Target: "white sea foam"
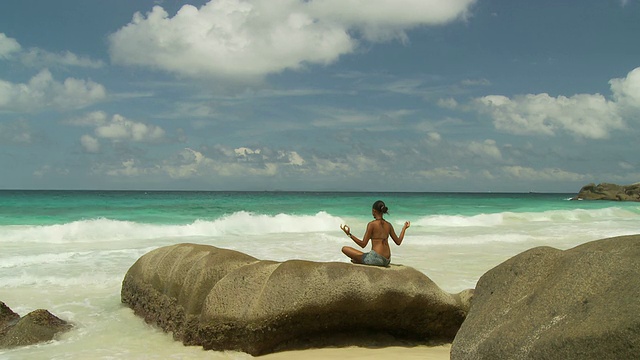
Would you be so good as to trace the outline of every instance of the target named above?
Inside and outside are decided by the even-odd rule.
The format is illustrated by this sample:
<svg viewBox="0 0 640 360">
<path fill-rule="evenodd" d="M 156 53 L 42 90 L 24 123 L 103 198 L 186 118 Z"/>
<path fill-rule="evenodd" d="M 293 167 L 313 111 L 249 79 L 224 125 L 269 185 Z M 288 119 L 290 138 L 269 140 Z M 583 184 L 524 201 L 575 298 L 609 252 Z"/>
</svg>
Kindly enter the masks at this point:
<svg viewBox="0 0 640 360">
<path fill-rule="evenodd" d="M 640 219 L 640 215 L 628 210 L 614 207 L 610 208 L 587 210 L 583 209 L 563 210 L 552 210 L 541 212 L 508 212 L 485 214 L 480 214 L 471 216 L 453 215 L 432 215 L 421 218 L 414 222 L 414 224 L 427 227 L 431 226 L 448 227 L 490 227 L 521 223 L 550 222 L 583 222 L 612 220 L 622 220 L 627 219 L 631 220 Z"/>
<path fill-rule="evenodd" d="M 495 214 L 483 214 L 471 216 L 453 215 L 433 215 L 425 217 L 413 222 L 414 225 L 429 227 L 430 226 L 453 227 L 473 227 L 494 226 L 502 224 L 504 220 L 504 216 L 502 212 Z"/>
<path fill-rule="evenodd" d="M 505 233 L 488 233 L 472 234 L 466 233 L 455 236 L 440 234 L 431 235 L 427 234 L 414 235 L 410 237 L 411 246 L 422 246 L 445 245 L 451 246 L 454 245 L 475 245 L 505 243 L 523 243 L 531 241 L 534 237 L 528 234 L 524 234 L 504 232 Z"/>
<path fill-rule="evenodd" d="M 0 226 L 0 243 L 80 243 L 113 242 L 137 240 L 148 240 L 172 237 L 178 238 L 199 237 L 221 237 L 231 235 L 250 235 L 332 232 L 338 230 L 338 225 L 344 223 L 343 219 L 321 211 L 314 215 L 299 215 L 281 214 L 270 216 L 241 211 L 213 220 L 197 220 L 189 224 L 175 225 L 139 223 L 101 218 L 97 219 L 76 221 L 64 224 L 41 226 Z M 613 207 L 593 210 L 576 209 L 572 210 L 556 210 L 541 212 L 507 212 L 475 215 L 471 216 L 455 215 L 430 215 L 412 221 L 413 231 L 418 227 L 429 229 L 440 227 L 462 229 L 466 228 L 499 227 L 530 224 L 543 222 L 556 224 L 601 222 L 612 221 L 618 222 L 627 220 L 634 221 L 640 219 L 640 214 L 627 210 Z M 364 222 L 356 223 L 351 227 L 364 226 Z M 13 266 L 10 264 L 2 264 L 1 266 Z"/>
<path fill-rule="evenodd" d="M 147 224 L 101 218 L 97 219 L 76 221 L 64 224 L 41 226 L 0 226 L 0 243 L 86 243 L 128 241 L 132 239 L 145 240 L 172 237 L 218 237 L 226 235 L 251 235 L 285 233 L 305 233 L 335 230 L 342 220 L 325 212 L 320 212 L 315 215 L 298 215 L 280 214 L 272 216 L 255 214 L 242 211 L 212 221 L 204 220 L 197 220 L 190 224 L 178 225 L 154 224 Z"/>
<path fill-rule="evenodd" d="M 89 253 L 83 253 L 79 252 L 67 252 L 63 253 L 49 253 L 21 256 L 5 256 L 0 264 L 0 268 L 8 268 L 23 267 L 33 265 L 39 265 L 59 263 L 64 263 L 77 256 L 83 256 Z"/>
<path fill-rule="evenodd" d="M 0 277 L 0 288 L 12 288 L 28 286 L 40 287 L 41 289 L 48 288 L 53 288 L 62 289 L 66 288 L 73 289 L 79 289 L 85 287 L 98 287 L 102 288 L 120 284 L 121 280 L 116 279 L 111 275 L 105 272 L 99 271 L 88 271 L 72 276 L 64 276 L 64 274 L 57 275 L 37 274 L 23 272 L 9 277 Z"/>
</svg>

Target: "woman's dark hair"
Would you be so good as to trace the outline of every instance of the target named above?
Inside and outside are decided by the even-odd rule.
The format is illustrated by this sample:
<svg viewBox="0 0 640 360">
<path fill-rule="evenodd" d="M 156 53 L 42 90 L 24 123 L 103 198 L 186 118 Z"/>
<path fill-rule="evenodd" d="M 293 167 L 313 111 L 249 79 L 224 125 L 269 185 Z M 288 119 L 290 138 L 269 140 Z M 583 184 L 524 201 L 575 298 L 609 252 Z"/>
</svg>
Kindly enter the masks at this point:
<svg viewBox="0 0 640 360">
<path fill-rule="evenodd" d="M 386 214 L 388 213 L 388 209 L 385 204 L 382 200 L 378 200 L 373 204 L 372 208 L 382 214 Z"/>
</svg>

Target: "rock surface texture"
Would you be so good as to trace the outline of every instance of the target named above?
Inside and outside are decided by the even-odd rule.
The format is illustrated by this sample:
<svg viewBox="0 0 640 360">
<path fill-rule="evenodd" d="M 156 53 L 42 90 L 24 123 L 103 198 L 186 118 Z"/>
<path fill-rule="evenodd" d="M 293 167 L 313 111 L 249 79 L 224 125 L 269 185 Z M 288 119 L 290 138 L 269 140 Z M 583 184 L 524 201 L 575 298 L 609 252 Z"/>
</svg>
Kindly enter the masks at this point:
<svg viewBox="0 0 640 360">
<path fill-rule="evenodd" d="M 629 185 L 620 185 L 604 183 L 596 185 L 592 183 L 582 187 L 581 191 L 572 200 L 603 200 L 626 201 L 640 201 L 640 183 Z"/>
<path fill-rule="evenodd" d="M 477 285 L 469 313 L 452 345 L 451 360 L 474 359 L 598 359 L 638 359 L 640 348 L 640 235 L 598 240 L 564 251 L 546 247 L 535 248 L 517 255 L 491 270 L 481 277 Z"/>
<path fill-rule="evenodd" d="M 241 351 L 256 355 L 291 349 L 328 346 L 397 344 L 398 340 L 421 343 L 452 341 L 466 314 L 470 292 L 454 295 L 444 292 L 426 276 L 413 268 L 398 265 L 382 268 L 342 263 L 322 263 L 298 260 L 282 262 L 261 261 L 242 253 L 205 245 L 179 244 L 157 249 L 144 255 L 128 270 L 122 285 L 121 300 L 149 323 L 157 325 L 187 345 L 202 345 L 205 349 Z"/>
<path fill-rule="evenodd" d="M 0 302 L 0 348 L 31 345 L 52 340 L 60 333 L 67 331 L 72 328 L 72 325 L 65 321 L 58 318 L 46 310 L 40 309 L 33 311 L 21 318 L 8 307 L 4 303 Z"/>
</svg>

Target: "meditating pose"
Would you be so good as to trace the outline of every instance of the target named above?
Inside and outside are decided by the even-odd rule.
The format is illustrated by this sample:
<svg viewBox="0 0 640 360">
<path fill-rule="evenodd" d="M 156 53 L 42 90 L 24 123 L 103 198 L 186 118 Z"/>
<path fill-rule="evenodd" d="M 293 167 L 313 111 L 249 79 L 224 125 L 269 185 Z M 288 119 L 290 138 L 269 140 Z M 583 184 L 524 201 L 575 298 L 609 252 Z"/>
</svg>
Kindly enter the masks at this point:
<svg viewBox="0 0 640 360">
<path fill-rule="evenodd" d="M 342 252 L 350 258 L 353 263 L 389 267 L 391 255 L 388 239 L 389 235 L 398 246 L 402 243 L 406 229 L 410 227 L 410 222 L 406 221 L 398 237 L 395 232 L 393 227 L 390 223 L 383 219 L 383 215 L 388 213 L 388 209 L 382 200 L 377 200 L 372 207 L 372 214 L 375 220 L 368 223 L 365 234 L 361 240 L 352 234 L 348 225 L 341 225 L 340 227 L 350 239 L 362 248 L 365 248 L 371 239 L 372 245 L 372 250 L 366 254 L 354 248 L 347 246 L 342 247 Z"/>
</svg>

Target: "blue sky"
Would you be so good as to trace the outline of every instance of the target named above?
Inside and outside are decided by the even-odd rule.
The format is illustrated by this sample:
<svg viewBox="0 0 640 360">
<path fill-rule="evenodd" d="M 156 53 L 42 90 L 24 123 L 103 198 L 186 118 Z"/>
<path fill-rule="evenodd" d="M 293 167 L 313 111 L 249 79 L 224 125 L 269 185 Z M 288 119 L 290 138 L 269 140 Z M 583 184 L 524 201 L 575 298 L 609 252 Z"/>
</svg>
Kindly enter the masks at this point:
<svg viewBox="0 0 640 360">
<path fill-rule="evenodd" d="M 0 8 L 0 189 L 292 190 L 577 192 L 582 185 L 592 182 L 634 183 L 640 181 L 640 130 L 640 3 L 636 0 L 529 1 L 515 0 L 232 0 L 192 1 L 4 0 Z"/>
</svg>

